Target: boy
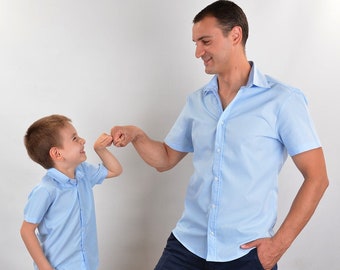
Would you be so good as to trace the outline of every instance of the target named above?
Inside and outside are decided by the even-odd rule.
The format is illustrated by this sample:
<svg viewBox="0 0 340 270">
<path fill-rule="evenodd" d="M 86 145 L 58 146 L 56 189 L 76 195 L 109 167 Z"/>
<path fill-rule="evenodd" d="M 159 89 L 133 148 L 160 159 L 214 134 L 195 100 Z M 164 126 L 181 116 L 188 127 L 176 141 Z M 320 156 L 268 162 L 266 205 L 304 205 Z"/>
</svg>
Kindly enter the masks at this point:
<svg viewBox="0 0 340 270">
<path fill-rule="evenodd" d="M 24 211 L 24 220 L 20 232 L 27 249 L 34 261 L 34 269 L 45 270 L 73 270 L 78 269 L 95 270 L 98 266 L 98 253 L 96 229 L 95 208 L 92 189 L 94 185 L 102 183 L 104 179 L 121 175 L 122 168 L 119 162 L 106 147 L 112 145 L 112 137 L 104 133 L 94 142 L 94 149 L 103 163 L 96 167 L 85 162 L 87 157 L 84 148 L 85 140 L 78 135 L 69 118 L 61 115 L 51 115 L 35 121 L 28 129 L 24 138 L 25 145 L 30 158 L 45 168 L 47 172 L 40 183 L 34 188 L 30 195 Z"/>
</svg>

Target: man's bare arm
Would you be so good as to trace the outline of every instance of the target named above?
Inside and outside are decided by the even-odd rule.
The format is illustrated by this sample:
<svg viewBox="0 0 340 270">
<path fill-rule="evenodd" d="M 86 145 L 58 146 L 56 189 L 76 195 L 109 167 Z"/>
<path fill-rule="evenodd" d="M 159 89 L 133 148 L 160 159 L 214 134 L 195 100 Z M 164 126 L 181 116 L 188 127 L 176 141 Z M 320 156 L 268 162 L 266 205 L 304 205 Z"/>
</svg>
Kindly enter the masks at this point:
<svg viewBox="0 0 340 270">
<path fill-rule="evenodd" d="M 146 163 L 155 168 L 159 171 L 165 171 L 170 169 L 174 167 L 187 153 L 177 151 L 172 149 L 163 142 L 152 140 L 154 139 L 149 138 L 145 132 L 139 128 L 135 126 L 116 126 L 111 129 L 111 135 L 113 138 L 113 144 L 118 147 L 123 147 L 131 142 L 140 156 Z"/>
<path fill-rule="evenodd" d="M 264 269 L 271 269 L 277 262 L 306 225 L 312 216 L 317 206 L 329 184 L 323 152 L 321 148 L 311 150 L 301 153 L 292 158 L 295 164 L 304 177 L 304 180 L 292 204 L 289 212 L 275 235 L 271 238 L 259 239 L 241 246 L 243 248 L 249 248 L 256 247 L 258 250 L 258 254 Z"/>
</svg>

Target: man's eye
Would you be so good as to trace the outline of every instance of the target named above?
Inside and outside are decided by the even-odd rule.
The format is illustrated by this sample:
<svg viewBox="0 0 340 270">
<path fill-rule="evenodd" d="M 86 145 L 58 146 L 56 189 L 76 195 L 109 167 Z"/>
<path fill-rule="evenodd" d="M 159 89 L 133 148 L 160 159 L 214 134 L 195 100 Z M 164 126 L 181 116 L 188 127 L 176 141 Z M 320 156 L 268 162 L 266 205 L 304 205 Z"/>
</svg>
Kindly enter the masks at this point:
<svg viewBox="0 0 340 270">
<path fill-rule="evenodd" d="M 202 40 L 202 43 L 205 45 L 209 45 L 210 44 L 210 40 Z"/>
</svg>

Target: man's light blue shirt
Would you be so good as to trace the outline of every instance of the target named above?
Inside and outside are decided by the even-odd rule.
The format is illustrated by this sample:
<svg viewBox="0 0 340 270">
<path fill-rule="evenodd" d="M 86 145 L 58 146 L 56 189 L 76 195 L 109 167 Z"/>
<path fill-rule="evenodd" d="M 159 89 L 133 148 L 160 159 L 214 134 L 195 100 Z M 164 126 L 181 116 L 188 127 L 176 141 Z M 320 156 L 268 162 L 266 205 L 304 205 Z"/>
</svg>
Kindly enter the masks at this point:
<svg viewBox="0 0 340 270">
<path fill-rule="evenodd" d="M 177 239 L 191 252 L 208 261 L 229 261 L 245 255 L 250 250 L 242 250 L 239 245 L 259 238 L 272 236 L 277 214 L 277 205 L 278 175 L 287 157 L 287 153 L 292 156 L 308 150 L 320 147 L 320 143 L 309 115 L 306 99 L 301 91 L 283 84 L 264 74 L 262 74 L 251 61 L 252 67 L 247 86 L 242 86 L 233 100 L 224 111 L 218 94 L 218 84 L 216 76 L 204 87 L 190 95 L 180 115 L 165 139 L 166 144 L 177 151 L 186 152 L 193 152 L 193 161 L 194 171 L 187 190 L 184 212 L 173 231 Z"/>
<path fill-rule="evenodd" d="M 24 211 L 24 217 L 25 221 L 36 224 L 39 224 L 37 234 L 42 246 L 45 255 L 53 267 L 57 270 L 68 270 L 72 269 L 87 270 L 95 270 L 98 266 L 98 252 L 95 207 L 92 189 L 94 185 L 102 183 L 107 175 L 107 169 L 101 165 L 95 167 L 87 163 L 82 163 L 77 167 L 75 179 L 71 179 L 59 171 L 53 168 L 48 170 L 41 182 L 31 192 Z"/>
</svg>

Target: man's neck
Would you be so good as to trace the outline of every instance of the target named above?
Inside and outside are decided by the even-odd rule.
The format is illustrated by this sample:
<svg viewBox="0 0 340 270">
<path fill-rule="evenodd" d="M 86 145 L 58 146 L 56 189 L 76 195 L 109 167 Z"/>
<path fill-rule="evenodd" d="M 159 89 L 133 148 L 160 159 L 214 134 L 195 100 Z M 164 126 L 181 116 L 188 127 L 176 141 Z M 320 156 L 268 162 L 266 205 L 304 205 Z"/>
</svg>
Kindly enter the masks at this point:
<svg viewBox="0 0 340 270">
<path fill-rule="evenodd" d="M 247 84 L 251 68 L 250 62 L 246 61 L 241 62 L 243 63 L 237 63 L 233 65 L 223 73 L 219 74 L 218 75 L 218 81 L 219 91 L 226 93 L 238 91 L 241 87 Z"/>
<path fill-rule="evenodd" d="M 251 66 L 248 61 L 243 61 L 232 66 L 222 74 L 218 74 L 218 90 L 222 103 L 224 109 L 234 98 L 241 87 L 247 84 L 251 68 Z"/>
</svg>

